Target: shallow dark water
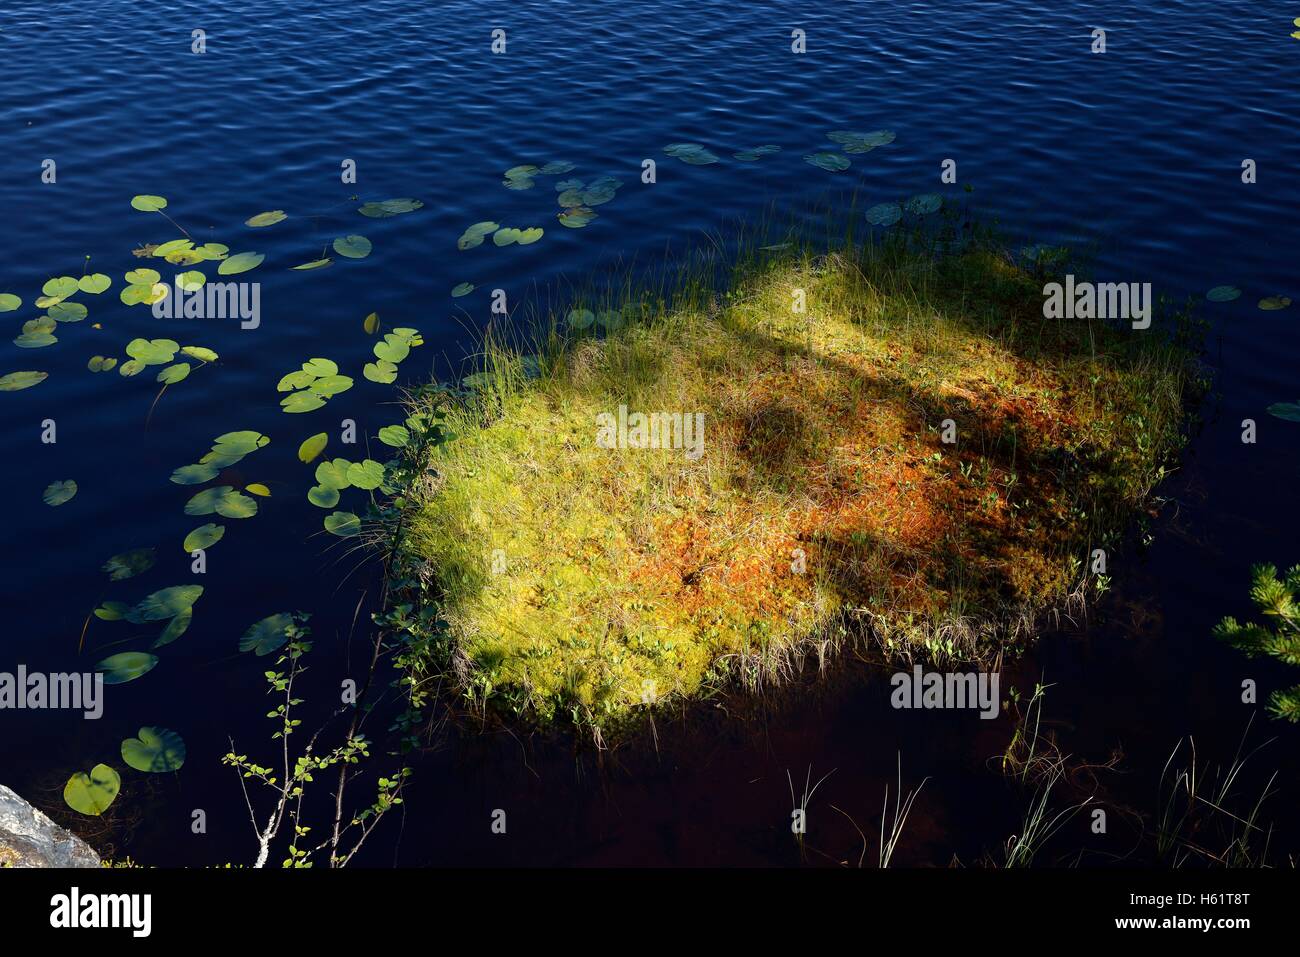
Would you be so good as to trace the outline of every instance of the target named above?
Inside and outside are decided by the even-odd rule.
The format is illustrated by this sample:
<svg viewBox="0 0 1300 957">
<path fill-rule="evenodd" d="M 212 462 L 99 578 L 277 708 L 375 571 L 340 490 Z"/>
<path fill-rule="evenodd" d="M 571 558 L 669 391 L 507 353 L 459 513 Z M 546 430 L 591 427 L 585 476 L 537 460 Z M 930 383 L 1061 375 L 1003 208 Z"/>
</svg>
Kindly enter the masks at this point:
<svg viewBox="0 0 1300 957">
<path fill-rule="evenodd" d="M 218 765 L 229 733 L 256 755 L 264 738 L 261 663 L 237 652 L 237 638 L 254 619 L 297 607 L 313 612 L 320 695 L 338 679 L 359 601 L 363 623 L 378 576 L 320 531 L 321 511 L 304 500 L 311 472 L 294 458 L 299 440 L 321 430 L 334 432 L 330 455 L 363 456 L 336 443 L 339 420 L 353 418 L 362 437 L 399 418 L 390 389 L 359 377 L 372 343 L 360 330 L 366 313 L 421 329 L 428 343 L 401 366 L 401 383 L 455 367 L 488 319 L 488 289 L 503 287 L 517 309 L 550 283 L 683 245 L 728 222 L 835 200 L 857 187 L 871 203 L 937 190 L 1001 224 L 1017 241 L 1096 245 L 1101 278 L 1148 283 L 1177 300 L 1226 282 L 1243 288 L 1241 300 L 1204 306 L 1217 381 L 1149 548 L 1112 558 L 1116 589 L 1084 627 L 1046 637 L 1015 673 L 1018 688 L 1046 673 L 1048 708 L 1066 750 L 1095 759 L 1125 749 L 1124 799 L 1153 810 L 1160 767 L 1178 737 L 1193 733 L 1203 756 L 1227 760 L 1254 710 L 1239 703 L 1238 682 L 1250 675 L 1266 694 L 1288 675 L 1217 646 L 1209 630 L 1223 614 L 1245 615 L 1249 565 L 1298 561 L 1292 503 L 1300 426 L 1267 417 L 1266 405 L 1298 398 L 1299 306 L 1270 314 L 1254 307 L 1264 295 L 1297 295 L 1300 48 L 1284 6 L 1241 3 L 714 3 L 271 3 L 8 3 L 0 13 L 0 286 L 27 304 L 3 317 L 16 335 L 46 277 L 80 273 L 83 257 L 115 280 L 82 324 L 60 326 L 57 346 L 29 351 L 3 342 L 3 368 L 49 371 L 40 387 L 0 396 L 7 555 L 0 669 L 82 670 L 110 643 L 137 637 L 129 625 L 94 622 L 78 658 L 83 618 L 104 597 L 128 601 L 191 578 L 179 541 L 198 521 L 181 513 L 191 491 L 167 481 L 227 430 L 259 429 L 273 440 L 236 469 L 273 490 L 254 520 L 233 522 L 213 549 L 192 628 L 145 678 L 110 690 L 104 719 L 4 712 L 0 780 L 59 815 L 65 777 L 100 761 L 120 765 L 117 744 L 144 723 L 176 728 L 190 746 L 185 770 L 147 783 L 127 772 L 131 813 L 108 838 L 115 852 L 166 865 L 249 859 L 252 848 L 232 772 Z M 900 751 L 905 788 L 928 778 L 896 860 L 939 865 L 996 850 L 1017 827 L 1023 803 L 986 761 L 1006 747 L 1009 722 L 890 710 L 885 680 L 848 672 L 760 722 L 711 713 L 662 730 L 661 749 L 620 752 L 604 771 L 555 747 L 467 735 L 423 763 L 406 805 L 401 863 L 794 863 L 786 775 L 835 773 L 816 795 L 809 844 L 855 862 L 861 841 L 832 803 L 871 835 Z M 135 193 L 158 193 L 196 238 L 264 252 L 261 326 L 157 320 L 116 300 L 132 247 L 177 236 L 163 221 L 129 208 Z M 216 348 L 222 360 L 169 390 L 144 426 L 156 387 L 149 372 L 131 380 L 85 370 L 91 354 L 118 355 L 133 336 L 165 336 Z M 499 184 L 509 166 L 570 159 L 578 177 L 618 176 L 625 185 L 585 230 L 556 224 L 552 177 L 516 193 Z M 336 359 L 358 383 L 318 412 L 290 417 L 278 409 L 277 379 L 313 355 Z M 836 175 L 801 162 L 832 129 L 894 129 L 899 137 Z M 1281 771 L 1278 817 L 1295 801 L 1297 731 L 1258 717 L 1257 730 L 1279 739 L 1257 760 Z M 534 246 L 456 250 L 462 229 L 481 219 L 547 229 Z M 370 237 L 373 255 L 310 274 L 285 271 L 349 231 Z M 110 589 L 98 566 L 112 554 L 149 544 L 160 548 L 155 570 Z M 420 197 L 424 210 L 382 221 L 356 216 L 351 197 Z M 1133 833 L 1094 838 L 1081 822 L 1064 846 L 1122 856 Z M 723 161 L 697 168 L 662 155 L 666 143 L 703 142 Z M 39 501 L 47 483 L 75 477 L 80 494 L 54 510 Z M 265 231 L 243 228 L 247 216 L 281 207 L 296 219 Z M 767 142 L 784 150 L 753 165 L 735 162 L 730 153 Z M 491 809 L 508 810 L 508 838 L 489 834 Z M 957 159 L 959 185 L 939 184 L 939 162 Z M 1108 30 L 1108 53 L 1089 54 L 1091 28 Z M 190 834 L 190 809 L 208 811 L 208 835 Z M 1241 419 L 1259 421 L 1259 443 L 1240 443 Z M 644 157 L 659 161 L 659 183 L 639 183 Z M 490 30 L 507 29 L 507 54 L 490 54 Z M 58 184 L 39 182 L 43 159 L 58 161 Z M 344 158 L 357 161 L 357 186 L 339 183 Z M 794 27 L 807 31 L 807 55 L 789 52 Z M 208 53 L 190 53 L 192 29 L 207 30 Z M 38 441 L 45 418 L 58 422 L 57 445 Z M 1258 183 L 1240 182 L 1242 159 L 1257 160 Z M 466 280 L 479 290 L 454 301 L 448 290 Z M 369 862 L 393 861 L 390 840 Z"/>
</svg>

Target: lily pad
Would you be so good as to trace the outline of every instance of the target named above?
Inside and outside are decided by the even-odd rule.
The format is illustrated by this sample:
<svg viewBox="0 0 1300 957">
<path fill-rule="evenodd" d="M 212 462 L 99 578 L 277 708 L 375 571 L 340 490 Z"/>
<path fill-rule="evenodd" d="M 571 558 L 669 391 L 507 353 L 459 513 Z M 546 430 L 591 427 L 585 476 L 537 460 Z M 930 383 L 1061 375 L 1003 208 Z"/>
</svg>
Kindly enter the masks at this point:
<svg viewBox="0 0 1300 957">
<path fill-rule="evenodd" d="M 1276 403 L 1268 406 L 1266 411 L 1271 415 L 1289 421 L 1300 422 L 1300 401 L 1289 403 Z"/>
<path fill-rule="evenodd" d="M 866 220 L 869 224 L 879 226 L 889 226 L 898 222 L 902 216 L 902 207 L 897 203 L 884 203 L 873 206 L 866 211 Z"/>
<path fill-rule="evenodd" d="M 174 470 L 170 478 L 171 482 L 181 485 L 198 485 L 211 480 L 219 474 L 220 469 L 211 463 L 199 463 L 181 467 Z"/>
<path fill-rule="evenodd" d="M 457 242 L 457 248 L 463 251 L 481 245 L 486 237 L 501 228 L 498 223 L 490 221 L 483 221 L 472 225 L 465 230 Z"/>
<path fill-rule="evenodd" d="M 367 257 L 372 249 L 372 244 L 366 237 L 354 234 L 336 238 L 333 242 L 333 247 L 336 253 L 347 258 L 358 259 Z"/>
<path fill-rule="evenodd" d="M 357 210 L 362 214 L 372 218 L 385 218 L 414 211 L 423 207 L 424 203 L 420 200 L 408 198 L 399 198 L 376 202 L 367 202 Z"/>
<path fill-rule="evenodd" d="M 259 658 L 268 655 L 282 647 L 288 640 L 287 630 L 294 622 L 292 614 L 283 612 L 271 615 L 253 624 L 240 639 L 239 647 L 241 652 L 253 651 Z"/>
<path fill-rule="evenodd" d="M 390 447 L 401 448 L 409 444 L 410 438 L 410 432 L 404 427 L 396 424 L 380 428 L 378 435 L 379 440 Z"/>
<path fill-rule="evenodd" d="M 781 151 L 781 147 L 773 145 L 763 145 L 733 153 L 734 158 L 743 162 L 756 162 L 764 156 Z"/>
<path fill-rule="evenodd" d="M 96 664 L 95 669 L 104 673 L 104 684 L 122 684 L 135 679 L 151 671 L 157 665 L 158 657 L 144 652 L 123 652 L 105 658 Z"/>
<path fill-rule="evenodd" d="M 204 591 L 204 586 L 191 584 L 165 588 L 152 593 L 144 598 L 125 615 L 127 621 L 136 624 L 172 618 L 193 606 Z"/>
<path fill-rule="evenodd" d="M 243 273 L 254 269 L 264 261 L 266 255 L 256 252 L 244 252 L 228 258 L 221 261 L 217 271 L 221 275 L 231 275 Z"/>
<path fill-rule="evenodd" d="M 332 508 L 336 506 L 340 498 L 340 493 L 338 489 L 322 485 L 311 486 L 306 496 L 312 504 L 322 508 Z"/>
<path fill-rule="evenodd" d="M 132 550 L 112 556 L 106 561 L 102 567 L 112 581 L 125 580 L 136 576 L 152 568 L 155 563 L 155 549 L 151 547 L 146 547 Z"/>
<path fill-rule="evenodd" d="M 1289 297 L 1281 296 L 1270 296 L 1259 301 L 1258 308 L 1267 311 L 1274 311 L 1284 309 L 1290 306 L 1292 301 Z"/>
<path fill-rule="evenodd" d="M 372 490 L 378 488 L 384 481 L 384 468 L 380 463 L 370 459 L 366 459 L 359 463 L 353 463 L 348 467 L 347 477 L 350 484 L 355 487 L 365 490 Z"/>
<path fill-rule="evenodd" d="M 159 372 L 156 377 L 157 382 L 168 384 L 168 385 L 177 383 L 183 380 L 189 375 L 191 368 L 190 364 L 185 362 L 181 362 L 166 367 Z"/>
<path fill-rule="evenodd" d="M 18 391 L 32 387 L 42 382 L 48 377 L 48 373 L 39 371 L 19 371 L 0 376 L 0 392 Z"/>
<path fill-rule="evenodd" d="M 336 511 L 325 517 L 323 524 L 326 530 L 339 537 L 352 537 L 360 534 L 360 519 L 354 513 L 342 511 Z"/>
<path fill-rule="evenodd" d="M 78 286 L 80 291 L 90 294 L 99 294 L 110 288 L 112 281 L 110 277 L 101 273 L 96 273 L 83 276 L 78 281 Z"/>
<path fill-rule="evenodd" d="M 271 491 L 267 485 L 260 483 L 251 483 L 245 486 L 244 491 L 250 494 L 260 497 L 271 497 Z"/>
<path fill-rule="evenodd" d="M 847 170 L 852 163 L 847 156 L 833 152 L 823 151 L 803 156 L 804 161 L 825 170 L 836 172 Z"/>
<path fill-rule="evenodd" d="M 325 267 L 331 264 L 332 260 L 328 258 L 315 260 L 290 268 L 296 271 L 303 271 L 312 270 Z"/>
<path fill-rule="evenodd" d="M 926 215 L 934 212 L 941 208 L 943 200 L 940 194 L 936 193 L 920 194 L 912 198 L 906 204 L 907 212 L 917 215 Z"/>
<path fill-rule="evenodd" d="M 298 451 L 298 459 L 304 463 L 309 463 L 318 457 L 328 444 L 328 434 L 323 432 L 312 436 L 302 442 Z"/>
<path fill-rule="evenodd" d="M 207 523 L 192 530 L 185 538 L 183 544 L 183 550 L 188 553 L 207 548 L 221 540 L 225 533 L 225 526 Z"/>
<path fill-rule="evenodd" d="M 137 210 L 142 211 L 158 211 L 167 207 L 168 203 L 166 199 L 160 196 L 145 194 L 132 197 L 131 206 Z"/>
<path fill-rule="evenodd" d="M 322 408 L 325 404 L 325 399 L 318 395 L 307 390 L 295 392 L 281 400 L 282 411 L 293 414 L 306 413 Z"/>
<path fill-rule="evenodd" d="M 75 811 L 88 816 L 100 816 L 113 802 L 120 791 L 120 775 L 112 768 L 103 764 L 97 764 L 89 773 L 81 772 L 74 773 L 65 784 L 63 795 L 66 804 Z"/>
<path fill-rule="evenodd" d="M 451 296 L 454 298 L 462 297 L 474 291 L 475 287 L 472 283 L 462 282 L 455 286 L 451 291 Z"/>
<path fill-rule="evenodd" d="M 118 360 L 113 357 L 97 356 L 92 357 L 87 363 L 87 367 L 91 372 L 111 371 L 117 364 Z"/>
<path fill-rule="evenodd" d="M 21 307 L 22 303 L 21 298 L 16 295 L 9 293 L 0 294 L 0 312 L 14 311 Z"/>
<path fill-rule="evenodd" d="M 124 739 L 120 748 L 122 758 L 127 765 L 139 771 L 149 773 L 174 772 L 183 766 L 186 756 L 186 747 L 180 735 L 166 728 L 146 726 L 140 728 L 137 737 Z"/>
<path fill-rule="evenodd" d="M 578 206 L 579 207 L 568 208 L 559 213 L 557 218 L 561 224 L 569 228 L 583 228 L 598 218 L 598 214 L 588 207 Z"/>
<path fill-rule="evenodd" d="M 188 630 L 193 618 L 193 608 L 188 608 L 172 618 L 159 636 L 151 645 L 151 649 L 157 649 L 173 642 L 183 635 Z"/>
<path fill-rule="evenodd" d="M 270 226 L 285 220 L 287 217 L 283 210 L 274 210 L 260 213 L 252 217 L 245 221 L 245 225 L 254 228 L 261 228 Z"/>
<path fill-rule="evenodd" d="M 371 363 L 366 363 L 363 368 L 363 376 L 370 381 L 382 384 L 390 384 L 396 380 L 397 374 L 397 366 L 384 360 Z"/>
<path fill-rule="evenodd" d="M 43 501 L 48 505 L 54 507 L 65 503 L 73 498 L 79 489 L 75 480 L 60 480 L 51 483 L 45 490 L 43 494 Z"/>
</svg>

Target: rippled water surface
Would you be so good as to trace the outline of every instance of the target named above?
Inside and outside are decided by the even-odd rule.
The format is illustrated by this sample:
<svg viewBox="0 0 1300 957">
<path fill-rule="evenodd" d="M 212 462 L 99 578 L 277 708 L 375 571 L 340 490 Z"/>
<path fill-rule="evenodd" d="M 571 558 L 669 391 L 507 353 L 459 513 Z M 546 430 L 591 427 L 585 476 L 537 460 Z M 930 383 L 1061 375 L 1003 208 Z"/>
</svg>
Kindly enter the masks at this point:
<svg viewBox="0 0 1300 957">
<path fill-rule="evenodd" d="M 518 309 L 555 283 L 663 252 L 762 213 L 836 202 L 856 189 L 871 203 L 941 189 L 1020 241 L 1094 246 L 1103 278 L 1147 282 L 1176 301 L 1233 283 L 1242 299 L 1203 306 L 1217 381 L 1149 546 L 1116 559 L 1116 590 L 1081 627 L 1050 635 L 1005 677 L 1023 687 L 1046 673 L 1049 715 L 1068 749 L 1100 761 L 1123 749 L 1133 803 L 1151 797 L 1165 755 L 1182 734 L 1226 759 L 1253 711 L 1238 700 L 1243 676 L 1277 688 L 1286 672 L 1218 648 L 1209 631 L 1222 614 L 1245 615 L 1249 564 L 1300 562 L 1293 505 L 1300 427 L 1265 415 L 1266 405 L 1299 397 L 1300 309 L 1260 312 L 1258 298 L 1300 294 L 1295 254 L 1300 247 L 1300 49 L 1285 5 L 1236 2 L 1026 3 L 412 2 L 7 2 L 0 13 L 0 286 L 27 303 L 3 318 L 16 336 L 46 278 L 90 268 L 116 280 L 82 324 L 60 326 L 57 346 L 28 351 L 3 341 L 1 370 L 48 370 L 40 387 L 0 396 L 0 481 L 8 508 L 0 669 L 79 670 L 108 646 L 131 647 L 132 626 L 92 622 L 81 653 L 83 621 L 93 606 L 188 580 L 186 490 L 167 481 L 227 430 L 258 429 L 273 441 L 236 467 L 237 477 L 272 489 L 255 520 L 231 523 L 210 559 L 192 629 L 145 679 L 111 689 L 101 721 L 5 712 L 0 779 L 58 815 L 67 774 L 116 757 L 118 742 L 145 723 L 177 728 L 190 746 L 184 772 L 132 787 L 131 809 L 99 843 L 159 865 L 248 859 L 252 847 L 233 775 L 217 763 L 231 732 L 251 751 L 263 737 L 261 664 L 237 652 L 237 638 L 254 619 L 295 607 L 313 612 L 323 695 L 361 647 L 348 639 L 372 607 L 378 572 L 323 533 L 296 450 L 300 439 L 352 417 L 362 437 L 399 418 L 393 391 L 358 376 L 372 344 L 360 328 L 366 313 L 422 330 L 427 343 L 400 367 L 404 383 L 456 369 L 489 319 L 488 290 L 502 287 Z M 1007 745 L 1008 722 L 892 711 L 886 682 L 852 667 L 756 725 L 713 713 L 661 731 L 660 749 L 609 755 L 603 766 L 544 745 L 468 735 L 422 761 L 407 804 L 399 849 L 375 849 L 370 863 L 793 863 L 786 774 L 834 772 L 818 795 L 870 829 L 901 752 L 905 786 L 928 779 L 897 861 L 941 865 L 997 847 L 1019 825 L 1004 782 L 985 763 Z M 158 194 L 196 239 L 263 251 L 261 327 L 205 319 L 182 329 L 116 299 L 134 247 L 179 236 L 164 220 L 129 208 L 139 193 Z M 154 401 L 153 377 L 89 373 L 90 355 L 119 355 L 130 338 L 164 336 L 213 347 L 222 357 Z M 575 177 L 617 176 L 625 185 L 587 229 L 558 225 L 551 178 L 520 192 L 500 185 L 507 167 L 563 159 L 576 163 Z M 276 381 L 312 355 L 335 359 L 358 385 L 307 417 L 282 414 Z M 803 163 L 833 129 L 894 129 L 898 139 L 833 174 Z M 463 228 L 484 219 L 547 230 L 533 246 L 456 250 Z M 357 231 L 373 240 L 372 255 L 306 274 L 285 268 L 317 257 L 333 237 Z M 1282 768 L 1280 807 L 1296 798 L 1296 731 L 1270 724 L 1265 764 Z M 114 552 L 158 546 L 158 567 L 110 590 L 99 565 Z M 419 197 L 422 211 L 379 221 L 357 216 L 352 198 Z M 858 858 L 859 837 L 838 815 L 818 836 L 828 860 Z M 692 167 L 662 155 L 666 143 L 704 143 L 723 162 Z M 75 477 L 80 494 L 56 509 L 40 502 L 47 483 Z M 266 231 L 244 228 L 247 216 L 284 208 L 292 220 Z M 512 815 L 508 841 L 490 836 L 487 815 L 500 806 Z M 746 165 L 730 153 L 767 142 L 783 152 Z M 1101 859 L 1126 853 L 1119 837 L 1089 844 Z M 940 161 L 957 160 L 959 185 L 939 184 Z M 190 834 L 192 808 L 208 811 L 208 835 Z M 1259 421 L 1259 443 L 1240 443 L 1242 419 Z M 660 162 L 656 185 L 639 182 L 644 157 Z M 1108 52 L 1090 54 L 1092 28 L 1107 30 Z M 492 29 L 507 30 L 507 54 L 490 54 Z M 791 54 L 793 28 L 807 31 L 807 54 Z M 356 160 L 358 184 L 340 183 L 343 160 Z M 1257 161 L 1258 183 L 1240 182 L 1244 158 Z M 190 53 L 193 29 L 207 31 L 207 53 Z M 44 159 L 57 161 L 57 184 L 40 183 Z M 57 422 L 57 444 L 39 441 L 44 419 Z M 448 290 L 464 281 L 480 288 L 454 301 Z"/>
</svg>

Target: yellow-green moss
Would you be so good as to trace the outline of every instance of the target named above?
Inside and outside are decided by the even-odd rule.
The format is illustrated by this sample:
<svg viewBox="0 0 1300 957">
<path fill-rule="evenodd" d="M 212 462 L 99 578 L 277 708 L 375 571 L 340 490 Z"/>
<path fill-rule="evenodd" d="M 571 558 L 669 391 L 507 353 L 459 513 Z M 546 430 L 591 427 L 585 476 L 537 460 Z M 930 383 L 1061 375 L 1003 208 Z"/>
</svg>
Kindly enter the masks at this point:
<svg viewBox="0 0 1300 957">
<path fill-rule="evenodd" d="M 456 647 L 456 679 L 478 703 L 494 698 L 545 719 L 569 714 L 599 726 L 647 702 L 699 694 L 727 677 L 760 682 L 813 643 L 837 644 L 839 635 L 869 636 L 887 653 L 937 652 L 975 659 L 1022 635 L 1035 612 L 1078 596 L 1087 576 L 1090 550 L 1108 545 L 1145 499 L 1179 442 L 1185 357 L 1165 336 L 1175 319 L 1166 316 L 1145 332 L 1042 318 L 1042 285 L 987 248 L 939 260 L 896 248 L 748 265 L 717 298 L 698 289 L 680 309 L 651 308 L 646 319 L 607 337 L 552 336 L 536 376 L 524 376 L 518 355 L 490 345 L 477 401 L 449 406 L 447 425 L 458 436 L 437 454 L 427 491 L 410 509 L 411 545 L 427 562 L 430 601 L 437 601 Z M 704 455 L 694 462 L 679 449 L 610 449 L 597 447 L 597 415 L 629 411 L 704 413 Z M 956 444 L 940 441 L 945 418 L 956 423 Z M 806 311 L 793 310 L 802 289 Z"/>
</svg>

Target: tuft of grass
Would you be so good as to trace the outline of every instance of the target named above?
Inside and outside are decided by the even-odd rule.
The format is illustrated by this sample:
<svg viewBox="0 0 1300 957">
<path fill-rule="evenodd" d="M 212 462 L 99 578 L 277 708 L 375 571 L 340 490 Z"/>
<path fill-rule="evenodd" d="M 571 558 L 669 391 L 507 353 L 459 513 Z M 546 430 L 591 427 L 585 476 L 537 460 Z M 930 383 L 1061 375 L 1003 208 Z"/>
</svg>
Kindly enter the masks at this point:
<svg viewBox="0 0 1300 957">
<path fill-rule="evenodd" d="M 448 660 L 421 662 L 415 670 L 451 677 L 477 710 L 491 704 L 547 723 L 561 717 L 600 731 L 648 706 L 704 695 L 729 683 L 755 690 L 796 670 L 811 655 L 822 665 L 848 640 L 897 658 L 928 656 L 984 661 L 1025 639 L 1038 616 L 1079 602 L 1088 587 L 1093 549 L 1114 549 L 1181 445 L 1188 366 L 1183 315 L 1164 312 L 1147 332 L 1042 316 L 1042 282 L 987 242 L 939 256 L 906 238 L 822 254 L 791 243 L 772 253 L 746 246 L 721 292 L 712 268 L 685 269 L 674 286 L 571 305 L 602 314 L 615 332 L 575 332 L 556 314 L 524 345 L 489 332 L 469 387 L 443 409 L 454 441 L 440 446 L 420 491 L 406 504 L 410 548 L 425 562 L 425 600 L 438 608 Z M 631 412 L 703 415 L 702 455 L 679 448 L 603 448 L 597 441 L 603 414 L 617 416 L 621 405 Z"/>
</svg>

